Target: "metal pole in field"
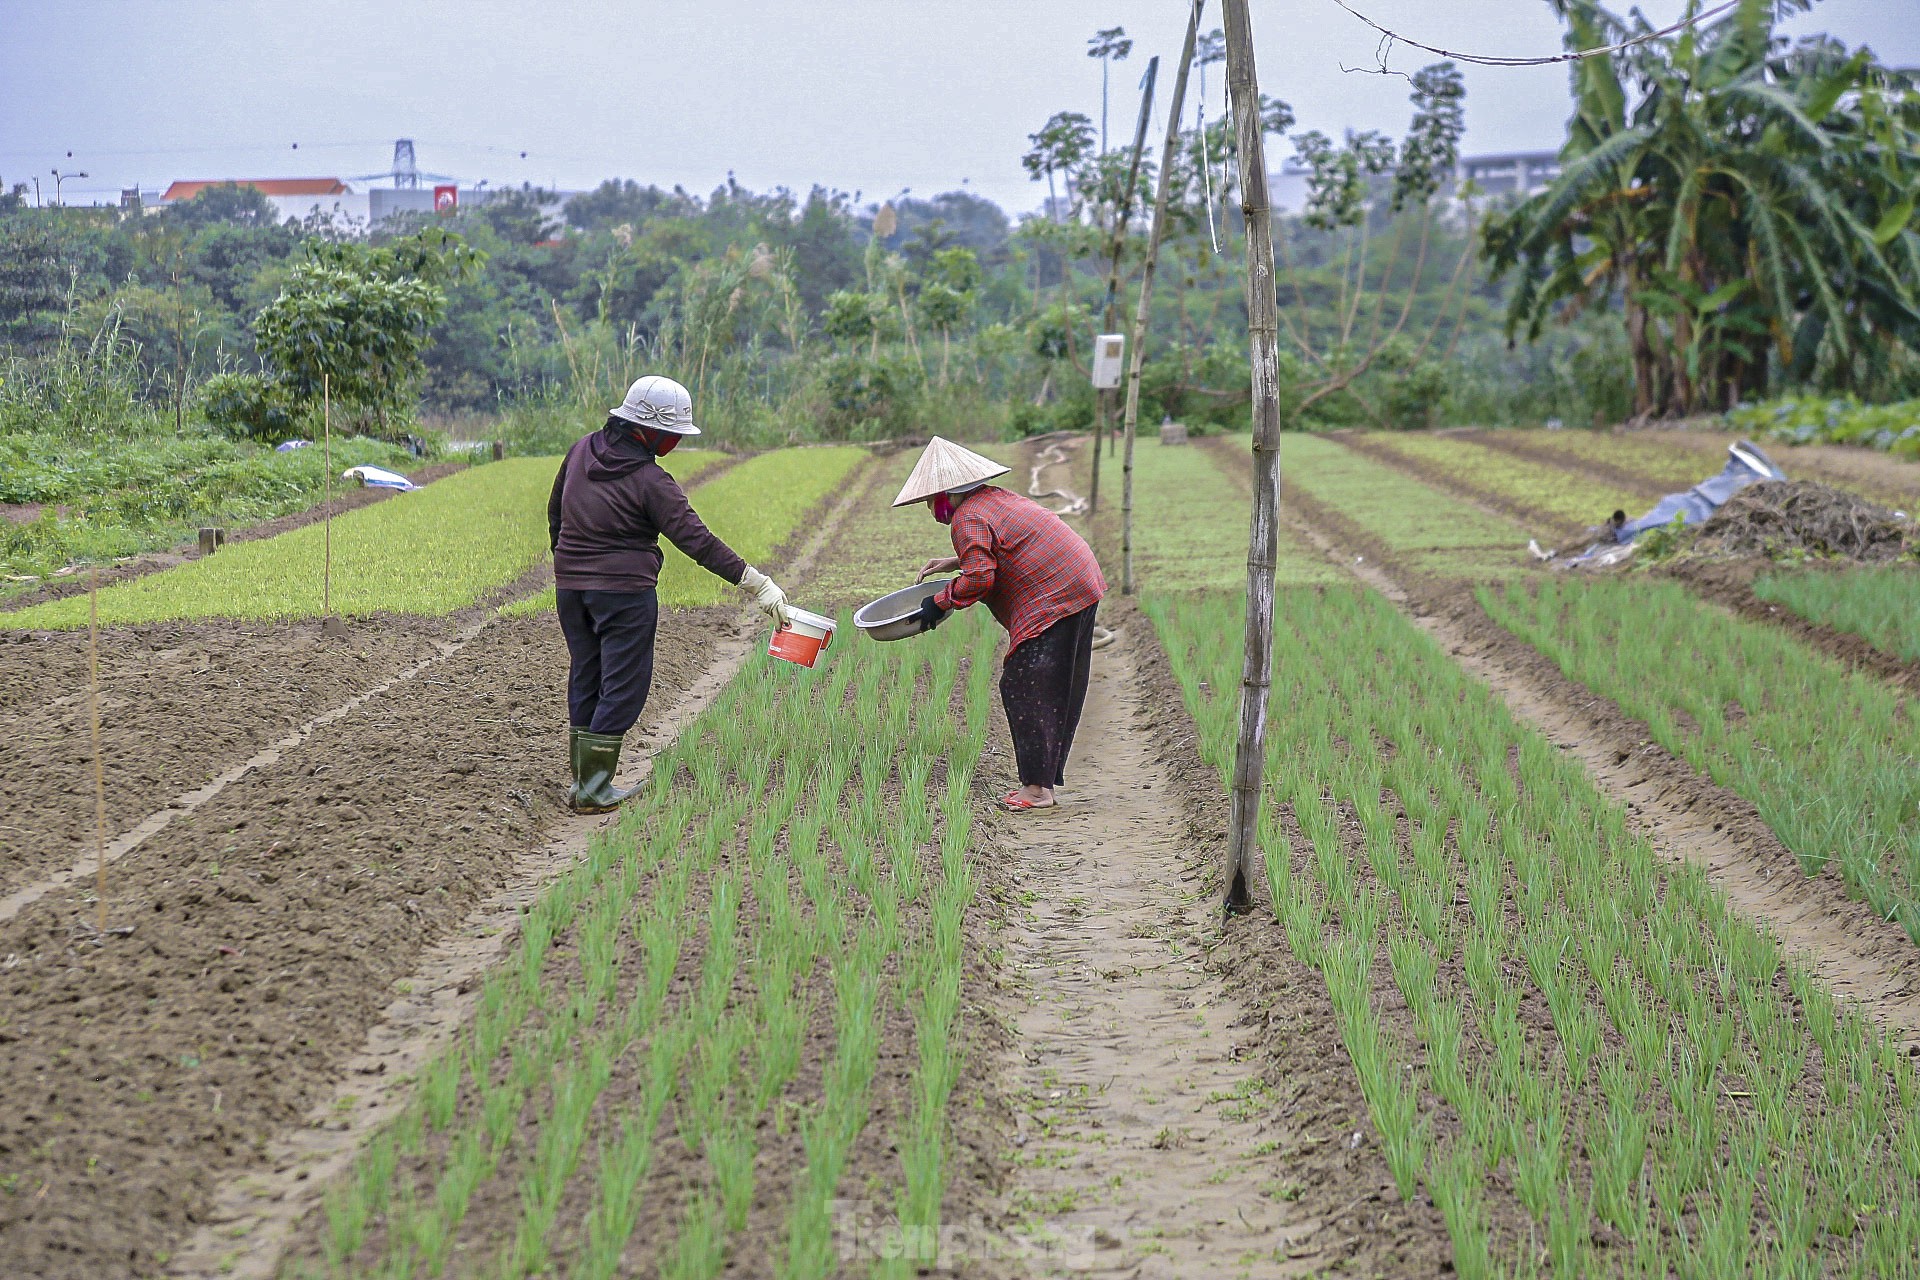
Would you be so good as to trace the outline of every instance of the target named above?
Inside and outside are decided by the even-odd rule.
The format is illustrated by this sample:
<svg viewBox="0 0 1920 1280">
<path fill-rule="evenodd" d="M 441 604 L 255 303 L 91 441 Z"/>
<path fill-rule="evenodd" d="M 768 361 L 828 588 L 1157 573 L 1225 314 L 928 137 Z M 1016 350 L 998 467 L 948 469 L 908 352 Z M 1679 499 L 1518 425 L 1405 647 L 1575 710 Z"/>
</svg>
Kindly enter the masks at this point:
<svg viewBox="0 0 1920 1280">
<path fill-rule="evenodd" d="M 1133 467 L 1143 352 L 1159 248 L 1165 232 L 1170 191 L 1170 177 L 1176 157 L 1185 89 L 1196 46 L 1198 26 L 1205 0 L 1193 0 L 1185 41 L 1174 84 L 1156 194 L 1153 219 L 1146 251 L 1131 341 L 1124 423 L 1122 535 L 1122 594 L 1131 595 L 1134 589 L 1132 550 Z"/>
<path fill-rule="evenodd" d="M 1102 333 L 1112 333 L 1118 321 L 1117 306 L 1118 281 L 1133 193 L 1136 185 L 1149 122 L 1159 58 L 1150 59 L 1144 78 L 1143 93 L 1126 180 L 1116 205 L 1110 249 L 1110 261 L 1102 319 Z M 1096 427 L 1094 436 L 1093 467 L 1089 496 L 1089 516 L 1097 512 L 1101 446 L 1105 440 L 1110 401 L 1108 392 L 1096 390 Z"/>
<path fill-rule="evenodd" d="M 323 620 L 331 618 L 330 593 L 331 561 L 331 471 L 330 438 L 330 376 L 323 373 L 323 498 L 324 542 L 323 591 Z"/>
<path fill-rule="evenodd" d="M 1254 490 L 1249 536 L 1244 657 L 1228 842 L 1224 869 L 1227 912 L 1243 912 L 1251 908 L 1250 886 L 1258 828 L 1273 644 L 1274 590 L 1280 474 L 1278 447 L 1280 418 L 1277 378 L 1277 311 L 1268 188 L 1258 82 L 1247 0 L 1223 0 L 1228 85 L 1233 105 L 1247 251 L 1246 302 L 1250 346 L 1254 473 Z"/>
<path fill-rule="evenodd" d="M 98 699 L 98 614 L 97 569 L 97 565 L 89 567 L 89 680 L 88 697 L 96 806 L 96 879 L 97 927 L 103 938 L 107 927 L 106 865 L 104 850 L 106 821 L 104 797 L 104 772 Z"/>
</svg>

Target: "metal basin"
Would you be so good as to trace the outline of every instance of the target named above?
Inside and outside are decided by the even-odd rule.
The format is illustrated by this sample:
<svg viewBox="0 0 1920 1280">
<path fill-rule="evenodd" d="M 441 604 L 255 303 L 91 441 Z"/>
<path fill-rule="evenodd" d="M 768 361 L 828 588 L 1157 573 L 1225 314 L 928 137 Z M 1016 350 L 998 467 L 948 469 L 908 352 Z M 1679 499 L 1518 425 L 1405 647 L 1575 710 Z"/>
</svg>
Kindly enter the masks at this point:
<svg viewBox="0 0 1920 1280">
<path fill-rule="evenodd" d="M 919 634 L 921 630 L 919 613 L 923 600 L 936 594 L 951 578 L 934 579 L 887 594 L 867 604 L 855 613 L 853 620 L 855 627 L 869 637 L 882 641 L 892 641 Z"/>
</svg>

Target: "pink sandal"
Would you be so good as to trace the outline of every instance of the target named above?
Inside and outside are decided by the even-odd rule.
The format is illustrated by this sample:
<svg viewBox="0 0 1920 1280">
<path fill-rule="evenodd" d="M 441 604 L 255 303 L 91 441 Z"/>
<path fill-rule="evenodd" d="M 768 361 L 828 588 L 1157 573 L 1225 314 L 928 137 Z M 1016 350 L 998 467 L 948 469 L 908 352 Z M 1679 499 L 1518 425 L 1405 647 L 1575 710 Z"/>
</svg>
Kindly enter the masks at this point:
<svg viewBox="0 0 1920 1280">
<path fill-rule="evenodd" d="M 1000 798 L 999 803 L 1005 809 L 1012 812 L 1023 812 L 1044 810 L 1057 807 L 1057 801 L 1044 804 L 1038 804 L 1026 798 L 1017 789 Z"/>
</svg>

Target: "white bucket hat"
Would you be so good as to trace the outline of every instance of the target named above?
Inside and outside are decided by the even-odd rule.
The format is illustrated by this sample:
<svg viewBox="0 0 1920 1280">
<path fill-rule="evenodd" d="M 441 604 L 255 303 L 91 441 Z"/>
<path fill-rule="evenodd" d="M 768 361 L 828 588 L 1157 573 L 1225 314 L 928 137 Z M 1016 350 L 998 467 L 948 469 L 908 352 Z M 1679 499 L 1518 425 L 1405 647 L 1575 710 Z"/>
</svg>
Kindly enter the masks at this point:
<svg viewBox="0 0 1920 1280">
<path fill-rule="evenodd" d="M 892 506 L 899 507 L 924 500 L 938 493 L 976 488 L 990 479 L 1008 473 L 1011 469 L 936 435 L 930 441 Z"/>
<path fill-rule="evenodd" d="M 632 383 L 621 405 L 610 410 L 611 415 L 637 425 L 685 436 L 699 435 L 701 430 L 692 421 L 691 395 L 681 383 L 660 375 L 647 375 Z"/>
</svg>

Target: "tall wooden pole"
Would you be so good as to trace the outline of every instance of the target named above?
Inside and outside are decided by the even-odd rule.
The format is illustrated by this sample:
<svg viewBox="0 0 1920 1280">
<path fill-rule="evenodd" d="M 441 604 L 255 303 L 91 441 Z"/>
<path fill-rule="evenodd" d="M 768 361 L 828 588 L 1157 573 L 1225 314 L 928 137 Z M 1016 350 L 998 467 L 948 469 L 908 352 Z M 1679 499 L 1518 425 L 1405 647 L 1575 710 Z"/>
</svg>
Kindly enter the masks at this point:
<svg viewBox="0 0 1920 1280">
<path fill-rule="evenodd" d="M 330 593 L 331 567 L 331 472 L 330 437 L 330 376 L 323 373 L 323 502 L 324 522 L 323 611 L 323 620 L 331 618 Z"/>
<path fill-rule="evenodd" d="M 1116 207 L 1110 249 L 1110 259 L 1101 332 L 1111 333 L 1118 322 L 1117 290 L 1128 222 L 1149 123 L 1159 60 L 1157 56 L 1149 60 L 1126 181 Z M 1097 513 L 1101 448 L 1105 438 L 1110 399 L 1109 392 L 1096 390 L 1096 421 L 1094 437 L 1093 466 L 1089 496 L 1089 515 Z"/>
<path fill-rule="evenodd" d="M 96 818 L 96 878 L 97 926 L 103 941 L 107 926 L 107 891 L 104 847 L 106 826 L 104 778 L 98 691 L 98 574 L 96 565 L 89 567 L 89 673 L 88 706 L 91 729 Z"/>
<path fill-rule="evenodd" d="M 1250 348 L 1254 473 L 1254 487 L 1247 568 L 1245 644 L 1229 833 L 1224 874 L 1228 912 L 1249 911 L 1264 764 L 1264 742 L 1271 677 L 1278 500 L 1280 483 L 1277 312 L 1269 195 L 1257 73 L 1247 0 L 1223 0 L 1228 85 L 1233 107 L 1247 250 L 1246 300 Z"/>
<path fill-rule="evenodd" d="M 1124 424 L 1122 546 L 1122 593 L 1129 595 L 1134 591 L 1132 549 L 1133 472 L 1141 371 L 1159 248 L 1165 233 L 1170 192 L 1170 181 L 1178 146 L 1185 90 L 1196 44 L 1197 30 L 1205 0 L 1193 0 L 1186 37 L 1174 84 L 1163 149 L 1151 229 L 1144 260 L 1143 273 L 1131 338 Z"/>
</svg>

